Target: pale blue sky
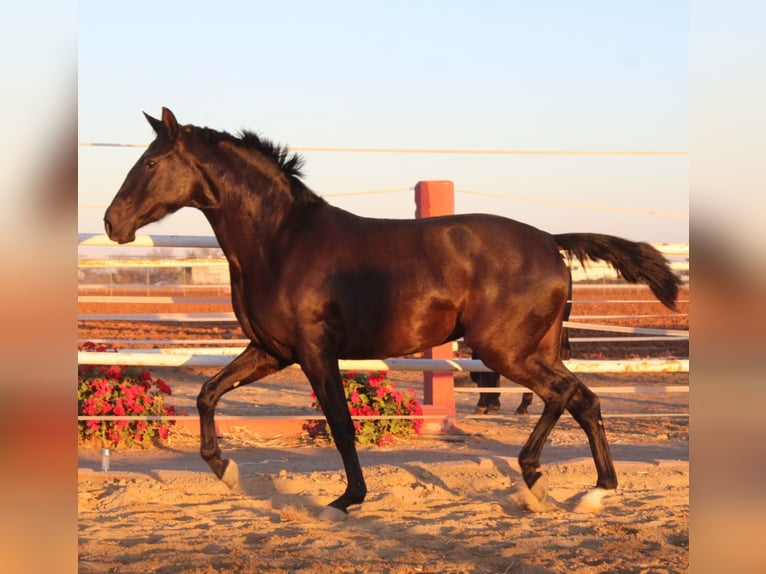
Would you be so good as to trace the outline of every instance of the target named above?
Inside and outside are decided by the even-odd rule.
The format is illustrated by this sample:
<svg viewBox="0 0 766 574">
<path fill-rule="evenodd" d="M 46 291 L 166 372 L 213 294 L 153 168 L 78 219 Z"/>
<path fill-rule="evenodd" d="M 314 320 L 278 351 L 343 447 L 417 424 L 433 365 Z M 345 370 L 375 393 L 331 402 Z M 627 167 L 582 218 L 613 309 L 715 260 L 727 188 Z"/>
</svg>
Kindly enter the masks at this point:
<svg viewBox="0 0 766 574">
<path fill-rule="evenodd" d="M 108 3 L 84 0 L 78 4 L 78 75 L 79 141 L 148 144 L 154 135 L 140 112 L 158 115 L 163 105 L 172 109 L 180 121 L 230 131 L 250 129 L 278 142 L 297 147 L 422 148 L 500 150 L 688 150 L 688 3 L 674 0 L 492 1 L 425 1 L 343 2 L 339 1 L 171 2 Z M 362 215 L 404 218 L 415 215 L 411 187 L 421 179 L 450 179 L 455 183 L 457 212 L 496 212 L 554 232 L 592 231 L 657 242 L 688 241 L 688 157 L 660 157 L 374 154 L 306 152 L 306 183 L 335 204 Z M 79 147 L 79 231 L 100 233 L 103 211 L 142 149 Z M 190 209 L 145 228 L 145 232 L 211 234 L 203 217 Z M 402 190 L 390 193 L 352 196 L 342 194 L 377 190 Z"/>
</svg>

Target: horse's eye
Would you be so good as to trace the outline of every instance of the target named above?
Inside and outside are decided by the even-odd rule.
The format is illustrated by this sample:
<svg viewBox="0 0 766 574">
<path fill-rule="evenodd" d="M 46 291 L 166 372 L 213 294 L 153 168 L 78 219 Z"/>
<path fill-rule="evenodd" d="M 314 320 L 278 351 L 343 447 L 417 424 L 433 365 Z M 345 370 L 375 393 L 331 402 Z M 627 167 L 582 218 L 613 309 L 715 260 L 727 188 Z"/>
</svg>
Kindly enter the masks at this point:
<svg viewBox="0 0 766 574">
<path fill-rule="evenodd" d="M 146 160 L 145 165 L 148 168 L 154 168 L 156 164 L 157 163 L 153 160 L 150 159 Z"/>
</svg>

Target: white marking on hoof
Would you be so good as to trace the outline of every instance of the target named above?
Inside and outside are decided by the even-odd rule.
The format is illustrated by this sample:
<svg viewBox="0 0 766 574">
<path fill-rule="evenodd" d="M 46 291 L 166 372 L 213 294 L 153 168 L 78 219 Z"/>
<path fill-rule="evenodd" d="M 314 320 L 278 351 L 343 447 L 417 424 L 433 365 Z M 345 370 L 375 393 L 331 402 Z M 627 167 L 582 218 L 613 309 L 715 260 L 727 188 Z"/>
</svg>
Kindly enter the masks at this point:
<svg viewBox="0 0 766 574">
<path fill-rule="evenodd" d="M 541 476 L 536 482 L 530 490 L 523 479 L 512 496 L 515 501 L 526 510 L 532 512 L 544 512 L 556 509 L 556 505 L 547 499 L 546 483 Z"/>
<path fill-rule="evenodd" d="M 531 489 L 529 489 L 534 496 L 541 502 L 545 502 L 547 495 L 548 479 L 546 475 L 541 475 L 538 479 L 533 485 Z"/>
<path fill-rule="evenodd" d="M 227 466 L 221 479 L 230 489 L 234 489 L 238 485 L 239 481 L 239 473 L 237 463 L 233 460 L 229 460 Z"/>
<path fill-rule="evenodd" d="M 599 513 L 603 508 L 601 501 L 604 497 L 614 493 L 614 491 L 601 488 L 595 488 L 584 495 L 573 510 L 574 513 Z"/>
<path fill-rule="evenodd" d="M 326 522 L 340 522 L 344 521 L 348 518 L 348 514 L 334 507 L 330 506 L 323 507 L 318 516 L 319 520 Z"/>
</svg>

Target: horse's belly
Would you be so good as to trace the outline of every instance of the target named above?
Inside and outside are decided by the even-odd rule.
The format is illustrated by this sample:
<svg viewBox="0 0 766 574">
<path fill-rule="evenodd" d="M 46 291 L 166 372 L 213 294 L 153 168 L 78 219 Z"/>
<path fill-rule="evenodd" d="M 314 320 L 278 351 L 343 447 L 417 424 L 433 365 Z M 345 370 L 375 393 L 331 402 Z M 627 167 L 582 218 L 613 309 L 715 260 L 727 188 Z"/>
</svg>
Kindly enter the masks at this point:
<svg viewBox="0 0 766 574">
<path fill-rule="evenodd" d="M 426 321 L 417 321 L 411 316 L 390 320 L 379 328 L 371 331 L 359 330 L 348 334 L 347 340 L 342 358 L 357 359 L 374 358 L 383 359 L 391 357 L 398 357 L 422 351 L 460 337 L 462 333 L 456 323 L 456 317 L 439 317 L 435 315 Z"/>
</svg>

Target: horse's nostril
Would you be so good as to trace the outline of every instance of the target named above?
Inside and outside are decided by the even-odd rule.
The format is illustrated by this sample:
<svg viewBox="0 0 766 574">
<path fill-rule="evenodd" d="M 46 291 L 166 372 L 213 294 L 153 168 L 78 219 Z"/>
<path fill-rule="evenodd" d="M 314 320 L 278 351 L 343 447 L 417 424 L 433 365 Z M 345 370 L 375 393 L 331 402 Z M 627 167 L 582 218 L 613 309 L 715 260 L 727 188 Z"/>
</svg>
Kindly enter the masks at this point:
<svg viewBox="0 0 766 574">
<path fill-rule="evenodd" d="M 106 234 L 110 237 L 111 237 L 112 231 L 112 226 L 108 219 L 104 219 L 104 223 Z"/>
</svg>

